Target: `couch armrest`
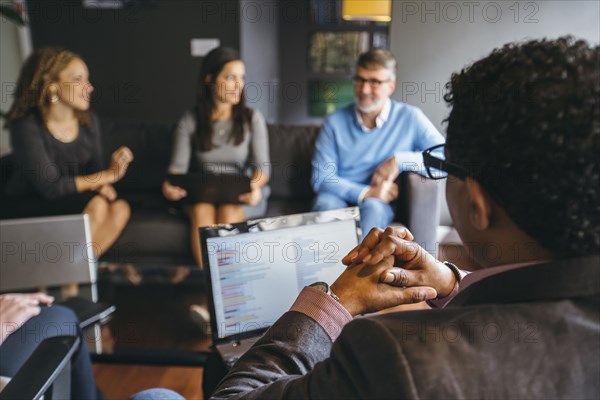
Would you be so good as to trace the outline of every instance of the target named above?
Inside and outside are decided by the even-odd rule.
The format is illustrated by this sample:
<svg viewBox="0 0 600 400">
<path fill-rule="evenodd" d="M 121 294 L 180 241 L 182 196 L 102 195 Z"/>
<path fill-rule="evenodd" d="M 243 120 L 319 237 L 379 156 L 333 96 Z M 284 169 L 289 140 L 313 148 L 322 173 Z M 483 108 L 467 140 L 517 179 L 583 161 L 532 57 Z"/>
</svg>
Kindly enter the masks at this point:
<svg viewBox="0 0 600 400">
<path fill-rule="evenodd" d="M 50 389 L 52 393 L 51 398 L 70 398 L 70 360 L 81 340 L 75 336 L 59 336 L 46 339 L 40 343 L 0 394 L 0 399 L 38 399 Z"/>
<path fill-rule="evenodd" d="M 436 235 L 440 217 L 440 186 L 438 182 L 413 172 L 403 172 L 399 178 L 400 190 L 395 219 L 403 224 L 413 233 L 416 242 L 420 244 L 426 250 L 435 255 L 436 249 Z"/>
</svg>

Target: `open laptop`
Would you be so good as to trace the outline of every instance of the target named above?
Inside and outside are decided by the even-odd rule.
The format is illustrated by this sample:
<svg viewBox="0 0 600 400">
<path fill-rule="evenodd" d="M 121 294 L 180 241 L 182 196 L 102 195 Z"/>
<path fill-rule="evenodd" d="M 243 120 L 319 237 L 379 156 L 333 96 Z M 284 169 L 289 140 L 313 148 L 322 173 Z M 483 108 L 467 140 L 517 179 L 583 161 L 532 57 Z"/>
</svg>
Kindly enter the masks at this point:
<svg viewBox="0 0 600 400">
<path fill-rule="evenodd" d="M 360 215 L 357 207 L 342 209 L 257 219 L 238 224 L 231 224 L 202 228 L 200 232 L 204 266 L 208 273 L 209 303 L 213 343 L 226 365 L 231 366 L 293 303 L 303 287 L 318 281 L 324 281 L 331 284 L 345 268 L 340 259 L 357 245 L 360 234 Z"/>
<path fill-rule="evenodd" d="M 76 298 L 67 299 L 63 304 L 74 310 L 80 320 L 80 326 L 84 327 L 105 319 L 116 310 L 114 306 L 97 303 L 98 297 L 96 285 L 97 277 L 97 264 L 93 249 L 88 215 L 70 215 L 4 220 L 0 220 L 0 293 L 17 292 L 56 287 L 71 283 L 88 285 L 88 299 Z"/>
</svg>

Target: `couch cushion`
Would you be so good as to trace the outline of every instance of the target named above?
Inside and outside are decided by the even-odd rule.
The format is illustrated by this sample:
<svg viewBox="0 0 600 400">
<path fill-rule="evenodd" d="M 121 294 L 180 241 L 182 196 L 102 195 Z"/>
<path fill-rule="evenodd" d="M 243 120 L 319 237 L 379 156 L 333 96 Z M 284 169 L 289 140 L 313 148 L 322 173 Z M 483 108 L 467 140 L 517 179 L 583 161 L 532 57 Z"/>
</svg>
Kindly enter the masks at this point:
<svg viewBox="0 0 600 400">
<path fill-rule="evenodd" d="M 15 170 L 15 164 L 14 155 L 11 153 L 0 157 L 0 195 L 4 194 L 4 184 L 10 179 L 13 174 Z"/>
<path fill-rule="evenodd" d="M 170 161 L 173 142 L 174 124 L 146 123 L 114 121 L 107 119 L 102 119 L 101 124 L 104 151 L 106 158 L 107 166 L 110 161 L 110 154 L 122 145 L 128 146 L 133 152 L 134 160 L 129 167 L 127 172 L 123 179 L 116 184 L 115 188 L 119 191 L 137 190 L 159 192 Z"/>
<path fill-rule="evenodd" d="M 266 217 L 272 217 L 309 212 L 311 211 L 311 202 L 306 200 L 295 200 L 275 198 L 272 197 L 269 199 Z"/>
<path fill-rule="evenodd" d="M 173 208 L 169 208 L 161 211 L 140 209 L 133 213 L 131 219 L 114 245 L 102 256 L 101 260 L 120 263 L 138 263 L 159 262 L 167 259 L 171 263 L 180 263 L 186 265 L 195 265 L 190 248 L 189 221 L 186 215 Z"/>
<path fill-rule="evenodd" d="M 101 123 L 104 151 L 108 164 L 111 153 L 120 146 L 125 145 L 131 149 L 134 155 L 134 160 L 123 179 L 114 186 L 120 191 L 140 190 L 154 192 L 159 191 L 169 164 L 173 145 L 174 124 L 146 123 L 115 121 L 104 118 Z M 268 125 L 272 174 L 270 183 L 273 197 L 282 198 L 310 200 L 314 195 L 310 185 L 311 163 L 314 152 L 314 144 L 319 131 L 319 126 L 300 126 Z"/>
<path fill-rule="evenodd" d="M 319 130 L 319 126 L 300 126 L 268 125 L 270 153 L 272 168 L 272 174 L 270 182 L 272 198 L 281 198 L 310 201 L 315 196 L 310 185 L 311 167 L 311 162 L 314 152 L 315 141 Z"/>
</svg>

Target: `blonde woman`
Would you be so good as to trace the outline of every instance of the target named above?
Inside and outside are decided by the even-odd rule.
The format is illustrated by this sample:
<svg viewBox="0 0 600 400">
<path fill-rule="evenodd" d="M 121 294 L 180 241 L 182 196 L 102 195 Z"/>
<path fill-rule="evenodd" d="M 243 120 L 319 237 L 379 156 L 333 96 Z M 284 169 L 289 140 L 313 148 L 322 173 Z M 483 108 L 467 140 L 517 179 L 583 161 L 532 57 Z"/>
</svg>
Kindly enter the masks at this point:
<svg viewBox="0 0 600 400">
<path fill-rule="evenodd" d="M 128 203 L 117 197 L 117 193 L 112 185 L 123 177 L 133 156 L 128 147 L 121 147 L 113 153 L 108 168 L 104 168 L 98 119 L 94 114 L 89 112 L 91 93 L 94 88 L 90 82 L 88 69 L 81 57 L 70 51 L 59 48 L 43 48 L 35 51 L 24 63 L 18 80 L 16 98 L 7 117 L 16 168 L 8 180 L 5 190 L 6 200 L 2 218 L 84 213 L 89 215 L 92 236 L 95 243 L 95 252 L 98 257 L 114 243 L 129 220 L 130 210 Z"/>
</svg>

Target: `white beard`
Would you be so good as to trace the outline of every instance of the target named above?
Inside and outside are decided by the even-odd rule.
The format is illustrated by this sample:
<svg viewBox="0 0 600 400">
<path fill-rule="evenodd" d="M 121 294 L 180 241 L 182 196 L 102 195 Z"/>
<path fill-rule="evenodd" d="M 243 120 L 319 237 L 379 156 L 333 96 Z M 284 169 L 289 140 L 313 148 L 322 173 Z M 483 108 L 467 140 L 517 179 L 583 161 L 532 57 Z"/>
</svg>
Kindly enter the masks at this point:
<svg viewBox="0 0 600 400">
<path fill-rule="evenodd" d="M 358 100 L 356 103 L 356 107 L 360 112 L 365 113 L 371 113 L 381 109 L 382 108 L 384 104 L 386 99 L 381 99 L 378 101 L 374 102 L 367 106 L 362 106 Z"/>
</svg>

